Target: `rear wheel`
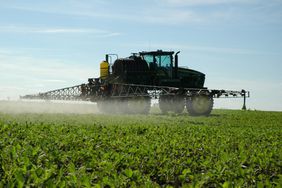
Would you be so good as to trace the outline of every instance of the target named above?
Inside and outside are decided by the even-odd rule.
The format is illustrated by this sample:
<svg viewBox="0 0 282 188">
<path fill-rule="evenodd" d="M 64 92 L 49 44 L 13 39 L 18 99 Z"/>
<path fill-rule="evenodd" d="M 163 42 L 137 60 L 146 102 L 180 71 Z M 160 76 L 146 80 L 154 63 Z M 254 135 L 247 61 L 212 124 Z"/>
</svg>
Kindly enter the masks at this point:
<svg viewBox="0 0 282 188">
<path fill-rule="evenodd" d="M 124 114 L 128 113 L 128 101 L 125 99 L 110 99 L 106 100 L 102 100 L 97 102 L 97 105 L 100 112 L 108 114 Z"/>
<path fill-rule="evenodd" d="M 150 110 L 151 106 L 151 101 L 150 97 L 145 97 L 141 96 L 139 97 L 129 98 L 128 101 L 128 111 L 129 113 L 138 114 L 148 114 Z"/>
<path fill-rule="evenodd" d="M 184 97 L 179 96 L 175 96 L 174 98 L 173 96 L 172 103 L 173 103 L 172 106 L 172 111 L 178 114 L 182 113 L 185 107 L 185 102 Z"/>
<path fill-rule="evenodd" d="M 114 110 L 116 114 L 124 114 L 128 113 L 128 101 L 125 99 L 115 99 L 112 105 L 113 105 L 112 107 Z"/>
<path fill-rule="evenodd" d="M 196 96 L 192 96 L 186 99 L 186 108 L 188 112 L 191 116 L 199 116 L 203 115 L 207 116 L 210 115 L 211 112 L 213 107 L 214 101 L 212 96 L 208 95 L 194 95 Z"/>
<path fill-rule="evenodd" d="M 100 112 L 105 113 L 113 113 L 115 110 L 112 105 L 112 101 L 108 100 L 102 100 L 97 102 L 97 106 Z"/>
</svg>

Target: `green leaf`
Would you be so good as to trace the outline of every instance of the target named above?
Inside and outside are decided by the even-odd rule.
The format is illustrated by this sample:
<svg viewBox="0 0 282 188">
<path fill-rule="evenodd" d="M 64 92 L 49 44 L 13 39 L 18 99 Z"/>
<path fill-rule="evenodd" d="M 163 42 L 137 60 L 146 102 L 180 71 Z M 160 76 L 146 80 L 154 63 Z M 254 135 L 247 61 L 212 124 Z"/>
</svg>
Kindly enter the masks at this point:
<svg viewBox="0 0 282 188">
<path fill-rule="evenodd" d="M 125 175 L 129 178 L 131 178 L 133 174 L 133 171 L 130 169 L 125 169 L 124 174 L 125 172 Z"/>
<path fill-rule="evenodd" d="M 229 188 L 230 186 L 230 182 L 227 181 L 223 183 L 222 187 L 225 188 Z"/>
<path fill-rule="evenodd" d="M 24 177 L 21 171 L 19 170 L 18 169 L 15 173 L 15 175 L 16 181 L 18 185 L 16 186 L 20 188 L 24 186 L 24 180 L 25 182 Z"/>
<path fill-rule="evenodd" d="M 189 167 L 188 169 L 184 169 L 182 172 L 183 175 L 190 174 L 191 173 L 191 169 Z"/>
</svg>

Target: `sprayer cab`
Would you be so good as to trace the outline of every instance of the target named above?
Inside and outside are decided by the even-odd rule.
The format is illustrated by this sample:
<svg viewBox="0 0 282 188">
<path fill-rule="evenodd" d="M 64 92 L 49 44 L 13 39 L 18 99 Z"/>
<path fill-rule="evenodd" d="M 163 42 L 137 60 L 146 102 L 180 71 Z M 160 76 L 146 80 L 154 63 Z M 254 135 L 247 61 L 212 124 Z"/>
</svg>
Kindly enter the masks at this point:
<svg viewBox="0 0 282 188">
<path fill-rule="evenodd" d="M 163 86 L 181 87 L 202 88 L 204 87 L 205 75 L 206 74 L 201 73 L 201 72 L 186 68 L 179 67 L 178 60 L 178 55 L 180 51 L 176 52 L 172 51 L 166 51 L 159 50 L 155 51 L 145 52 L 140 52 L 139 54 L 142 59 L 146 61 L 149 67 L 149 70 L 155 73 L 154 79 L 159 81 L 156 83 Z"/>
<path fill-rule="evenodd" d="M 173 56 L 174 52 L 172 51 L 168 51 L 156 50 L 158 51 L 145 52 L 141 52 L 139 53 L 142 59 L 146 61 L 150 69 L 151 70 L 153 71 L 158 69 L 161 70 L 165 71 L 169 77 L 170 78 L 176 78 L 177 76 L 178 62 L 175 61 L 173 64 Z"/>
</svg>

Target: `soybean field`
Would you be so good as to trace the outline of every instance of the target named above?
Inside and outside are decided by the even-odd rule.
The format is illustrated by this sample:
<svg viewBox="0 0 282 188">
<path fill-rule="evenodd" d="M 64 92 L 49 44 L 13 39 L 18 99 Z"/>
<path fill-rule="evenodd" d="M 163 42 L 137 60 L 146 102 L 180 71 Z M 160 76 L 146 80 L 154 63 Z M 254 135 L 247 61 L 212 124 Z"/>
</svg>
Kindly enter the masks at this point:
<svg viewBox="0 0 282 188">
<path fill-rule="evenodd" d="M 60 113 L 8 113 L 0 112 L 0 187 L 137 187 L 282 187 L 282 112 L 245 111 L 233 110 L 214 110 L 210 117 L 191 117 L 186 114 L 177 115 L 173 114 L 163 115 L 156 111 L 148 115 L 120 115 Z"/>
</svg>

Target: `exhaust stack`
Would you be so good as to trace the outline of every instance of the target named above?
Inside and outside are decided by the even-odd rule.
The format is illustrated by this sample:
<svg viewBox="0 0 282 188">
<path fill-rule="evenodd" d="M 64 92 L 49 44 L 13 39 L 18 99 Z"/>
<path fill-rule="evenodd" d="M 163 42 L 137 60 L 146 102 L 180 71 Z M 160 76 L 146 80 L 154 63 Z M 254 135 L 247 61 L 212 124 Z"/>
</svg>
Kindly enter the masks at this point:
<svg viewBox="0 0 282 188">
<path fill-rule="evenodd" d="M 180 52 L 179 50 L 175 55 L 175 63 L 174 76 L 176 80 L 178 77 L 178 55 Z"/>
</svg>

